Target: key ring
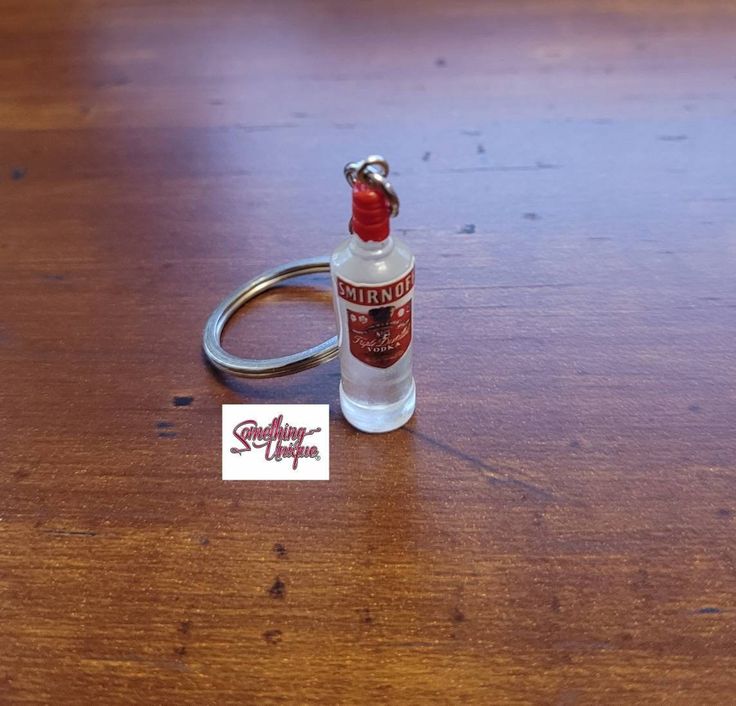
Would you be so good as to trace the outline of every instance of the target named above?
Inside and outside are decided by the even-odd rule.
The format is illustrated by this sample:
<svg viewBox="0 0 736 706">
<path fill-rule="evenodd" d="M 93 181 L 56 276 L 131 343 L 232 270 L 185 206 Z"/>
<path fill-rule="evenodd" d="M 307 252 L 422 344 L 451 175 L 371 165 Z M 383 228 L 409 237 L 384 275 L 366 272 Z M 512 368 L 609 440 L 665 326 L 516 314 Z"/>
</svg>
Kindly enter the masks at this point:
<svg viewBox="0 0 736 706">
<path fill-rule="evenodd" d="M 318 345 L 298 353 L 271 359 L 248 359 L 235 356 L 224 350 L 221 344 L 221 337 L 225 325 L 235 312 L 254 298 L 285 280 L 302 275 L 324 272 L 329 272 L 330 266 L 328 256 L 321 256 L 292 262 L 265 272 L 243 285 L 222 301 L 210 316 L 205 326 L 203 337 L 203 348 L 206 356 L 212 365 L 221 370 L 237 376 L 252 378 L 275 377 L 288 375 L 314 367 L 333 359 L 338 356 L 338 342 L 336 336 Z"/>
</svg>

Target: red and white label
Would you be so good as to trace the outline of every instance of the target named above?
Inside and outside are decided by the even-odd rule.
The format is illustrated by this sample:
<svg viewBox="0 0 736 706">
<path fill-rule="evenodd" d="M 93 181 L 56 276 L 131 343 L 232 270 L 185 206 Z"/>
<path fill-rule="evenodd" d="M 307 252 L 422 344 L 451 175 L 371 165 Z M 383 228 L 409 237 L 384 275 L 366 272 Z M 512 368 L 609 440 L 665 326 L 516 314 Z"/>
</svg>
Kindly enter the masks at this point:
<svg viewBox="0 0 736 706">
<path fill-rule="evenodd" d="M 347 319 L 346 333 L 349 340 L 349 348 L 352 355 L 367 365 L 379 368 L 387 368 L 393 365 L 405 354 L 412 340 L 412 304 L 414 281 L 414 267 L 409 272 L 395 281 L 379 285 L 359 285 L 337 277 L 337 286 L 338 296 L 348 304 L 345 312 Z"/>
</svg>

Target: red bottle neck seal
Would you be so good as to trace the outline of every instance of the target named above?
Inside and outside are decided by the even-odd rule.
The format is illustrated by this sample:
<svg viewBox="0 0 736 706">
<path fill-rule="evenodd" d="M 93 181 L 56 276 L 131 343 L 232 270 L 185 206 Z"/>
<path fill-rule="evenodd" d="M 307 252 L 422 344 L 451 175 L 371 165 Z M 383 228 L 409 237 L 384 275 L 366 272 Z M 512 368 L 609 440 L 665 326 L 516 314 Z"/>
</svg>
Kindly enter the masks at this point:
<svg viewBox="0 0 736 706">
<path fill-rule="evenodd" d="M 389 220 L 391 213 L 391 205 L 380 189 L 376 189 L 357 180 L 352 187 L 352 215 L 351 226 L 352 232 L 365 241 L 381 241 L 387 238 L 390 232 Z"/>
</svg>

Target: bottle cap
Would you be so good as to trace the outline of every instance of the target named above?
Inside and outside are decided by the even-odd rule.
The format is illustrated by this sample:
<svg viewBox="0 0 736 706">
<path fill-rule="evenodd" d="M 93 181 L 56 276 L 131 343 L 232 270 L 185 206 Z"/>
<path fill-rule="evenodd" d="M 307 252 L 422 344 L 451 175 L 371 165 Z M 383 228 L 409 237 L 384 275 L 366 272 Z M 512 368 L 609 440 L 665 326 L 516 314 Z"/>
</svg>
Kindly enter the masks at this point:
<svg viewBox="0 0 736 706">
<path fill-rule="evenodd" d="M 390 232 L 389 220 L 391 215 L 391 205 L 382 190 L 356 180 L 352 188 L 352 213 L 351 230 L 364 241 L 381 241 L 387 238 Z"/>
</svg>

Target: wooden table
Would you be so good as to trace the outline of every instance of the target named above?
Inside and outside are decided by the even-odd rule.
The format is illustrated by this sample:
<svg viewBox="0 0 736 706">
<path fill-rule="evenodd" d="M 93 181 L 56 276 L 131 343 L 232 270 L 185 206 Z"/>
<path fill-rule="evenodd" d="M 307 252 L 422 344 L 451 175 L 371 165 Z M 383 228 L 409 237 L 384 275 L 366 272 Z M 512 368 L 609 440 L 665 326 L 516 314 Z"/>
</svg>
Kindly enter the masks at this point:
<svg viewBox="0 0 736 706">
<path fill-rule="evenodd" d="M 736 686 L 736 283 L 736 5 L 728 2 L 348 2 L 215 3 L 3 1 L 0 11 L 0 427 L 0 703 L 371 703 L 732 704 Z M 341 166 L 375 151 L 388 156 L 404 208 L 394 225 L 417 253 L 416 373 L 419 410 L 405 429 L 380 437 L 358 434 L 339 415 L 336 362 L 291 378 L 250 382 L 217 377 L 202 359 L 200 333 L 210 311 L 227 292 L 267 267 L 330 251 L 344 236 L 350 201 Z M 220 480 L 220 406 L 248 402 L 330 403 L 332 475 L 329 483 L 225 483 Z M 326 277 L 315 276 L 263 297 L 227 329 L 227 347 L 250 356 L 284 354 L 321 341 L 334 327 Z"/>
</svg>

